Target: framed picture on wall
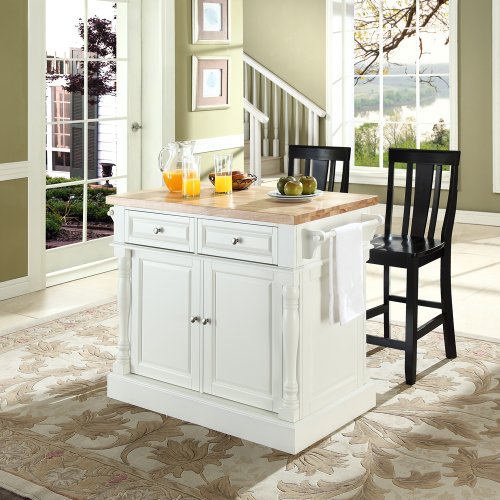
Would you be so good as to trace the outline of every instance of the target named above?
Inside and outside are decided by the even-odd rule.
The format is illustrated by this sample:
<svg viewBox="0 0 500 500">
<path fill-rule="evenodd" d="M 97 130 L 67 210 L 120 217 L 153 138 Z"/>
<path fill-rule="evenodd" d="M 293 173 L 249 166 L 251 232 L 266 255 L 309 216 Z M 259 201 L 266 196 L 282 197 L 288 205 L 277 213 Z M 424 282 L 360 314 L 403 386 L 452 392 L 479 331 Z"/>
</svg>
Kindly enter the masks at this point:
<svg viewBox="0 0 500 500">
<path fill-rule="evenodd" d="M 192 0 L 192 20 L 193 26 L 192 30 L 193 36 L 193 44 L 216 44 L 229 43 L 230 39 L 229 34 L 229 6 L 230 0 Z"/>
<path fill-rule="evenodd" d="M 214 109 L 221 109 L 229 107 L 229 58 L 217 57 L 200 57 L 192 56 L 192 111 Z"/>
</svg>

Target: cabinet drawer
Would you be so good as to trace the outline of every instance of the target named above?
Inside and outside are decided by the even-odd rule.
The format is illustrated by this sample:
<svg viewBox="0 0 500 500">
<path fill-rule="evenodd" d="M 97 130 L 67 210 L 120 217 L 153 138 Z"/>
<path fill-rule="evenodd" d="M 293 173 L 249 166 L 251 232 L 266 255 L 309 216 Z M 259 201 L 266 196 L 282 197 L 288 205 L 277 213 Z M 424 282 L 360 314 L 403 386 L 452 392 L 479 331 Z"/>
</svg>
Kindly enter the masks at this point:
<svg viewBox="0 0 500 500">
<path fill-rule="evenodd" d="M 197 251 L 201 254 L 217 256 L 269 264 L 277 264 L 277 228 L 269 226 L 251 224 L 206 220 L 200 219 L 198 223 L 198 244 Z"/>
<path fill-rule="evenodd" d="M 135 211 L 127 211 L 126 218 L 126 227 L 125 242 L 130 243 L 148 246 L 190 252 L 194 252 L 194 231 L 195 223 L 193 218 L 141 212 Z"/>
</svg>

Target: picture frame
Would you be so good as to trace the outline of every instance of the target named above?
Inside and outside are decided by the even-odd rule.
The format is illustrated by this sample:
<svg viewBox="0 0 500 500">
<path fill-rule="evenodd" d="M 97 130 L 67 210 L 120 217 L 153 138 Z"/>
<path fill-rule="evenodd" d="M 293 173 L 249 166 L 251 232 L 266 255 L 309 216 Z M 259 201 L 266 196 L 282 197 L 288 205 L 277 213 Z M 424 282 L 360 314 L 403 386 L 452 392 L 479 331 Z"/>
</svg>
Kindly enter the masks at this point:
<svg viewBox="0 0 500 500">
<path fill-rule="evenodd" d="M 230 24 L 229 19 L 230 0 L 192 0 L 192 39 L 193 44 L 225 44 L 230 43 L 230 37 L 229 28 Z"/>
<path fill-rule="evenodd" d="M 229 57 L 200 57 L 192 56 L 192 111 L 219 109 L 229 108 Z"/>
</svg>

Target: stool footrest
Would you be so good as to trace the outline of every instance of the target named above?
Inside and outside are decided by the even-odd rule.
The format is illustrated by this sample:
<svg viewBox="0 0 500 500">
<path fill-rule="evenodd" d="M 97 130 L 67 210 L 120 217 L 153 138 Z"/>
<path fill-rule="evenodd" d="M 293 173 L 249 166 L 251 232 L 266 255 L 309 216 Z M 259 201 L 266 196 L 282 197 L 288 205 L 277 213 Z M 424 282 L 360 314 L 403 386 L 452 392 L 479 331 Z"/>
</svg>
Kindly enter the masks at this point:
<svg viewBox="0 0 500 500">
<path fill-rule="evenodd" d="M 433 330 L 438 326 L 443 324 L 444 320 L 444 316 L 441 314 L 437 316 L 430 320 L 419 328 L 417 330 L 417 339 L 421 338 L 432 331 Z"/>
<path fill-rule="evenodd" d="M 366 313 L 366 319 L 370 319 L 379 315 L 383 314 L 388 311 L 390 305 L 386 304 L 381 304 L 383 305 L 376 306 L 367 310 Z"/>
<path fill-rule="evenodd" d="M 431 301 L 418 299 L 418 304 L 419 306 L 442 309 L 442 305 L 441 302 Z M 389 295 L 389 300 L 394 302 L 405 303 L 406 303 L 406 297 L 394 295 Z"/>
<path fill-rule="evenodd" d="M 384 347 L 388 347 L 400 350 L 406 350 L 406 344 L 404 341 L 392 339 L 385 338 L 372 335 L 366 335 L 366 342 L 369 344 L 376 345 Z"/>
</svg>

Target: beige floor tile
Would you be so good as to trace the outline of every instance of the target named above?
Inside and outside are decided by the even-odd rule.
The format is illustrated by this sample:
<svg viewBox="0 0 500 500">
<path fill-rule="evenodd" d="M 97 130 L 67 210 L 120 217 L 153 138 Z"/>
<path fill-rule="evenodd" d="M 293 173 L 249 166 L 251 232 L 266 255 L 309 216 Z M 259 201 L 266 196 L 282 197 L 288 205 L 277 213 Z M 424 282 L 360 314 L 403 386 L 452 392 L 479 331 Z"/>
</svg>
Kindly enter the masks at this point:
<svg viewBox="0 0 500 500">
<path fill-rule="evenodd" d="M 34 321 L 32 317 L 25 316 L 17 314 L 13 314 L 5 312 L 0 311 L 0 337 L 2 334 L 2 332 L 11 330 L 13 328 L 21 327 L 28 324 Z"/>
<path fill-rule="evenodd" d="M 61 285 L 51 287 L 39 292 L 35 292 L 11 299 L 0 301 L 0 312 L 28 316 L 34 318 L 42 318 L 109 299 L 110 300 L 116 296 L 116 272 L 110 272 L 71 282 Z"/>
</svg>

